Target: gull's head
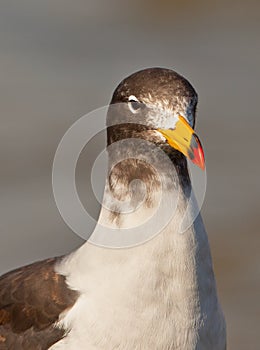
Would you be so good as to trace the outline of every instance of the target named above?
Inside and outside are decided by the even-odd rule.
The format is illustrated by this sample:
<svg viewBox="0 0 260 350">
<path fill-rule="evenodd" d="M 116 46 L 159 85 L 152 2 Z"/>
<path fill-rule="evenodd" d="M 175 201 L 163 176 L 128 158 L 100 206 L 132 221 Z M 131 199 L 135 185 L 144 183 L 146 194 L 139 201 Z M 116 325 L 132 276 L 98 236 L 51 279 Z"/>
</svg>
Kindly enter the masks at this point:
<svg viewBox="0 0 260 350">
<path fill-rule="evenodd" d="M 171 70 L 160 68 L 150 68 L 135 73 L 124 79 L 118 86 L 114 92 L 108 113 L 107 123 L 108 125 L 108 144 L 127 138 L 142 138 L 166 149 L 168 153 L 173 152 L 183 154 L 202 169 L 205 167 L 203 150 L 198 137 L 194 132 L 196 108 L 198 99 L 196 92 L 190 83 L 183 77 Z M 115 104 L 117 108 L 113 108 Z"/>
</svg>

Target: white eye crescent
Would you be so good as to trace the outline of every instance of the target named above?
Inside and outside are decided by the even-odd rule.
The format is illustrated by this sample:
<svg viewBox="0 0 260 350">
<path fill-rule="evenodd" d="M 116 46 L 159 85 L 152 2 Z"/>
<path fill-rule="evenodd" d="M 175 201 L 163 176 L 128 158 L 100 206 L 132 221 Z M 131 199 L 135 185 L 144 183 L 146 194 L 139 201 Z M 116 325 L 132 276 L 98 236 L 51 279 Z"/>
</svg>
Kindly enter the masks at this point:
<svg viewBox="0 0 260 350">
<path fill-rule="evenodd" d="M 142 108 L 142 104 L 134 95 L 130 95 L 128 99 L 128 104 L 129 108 L 132 113 L 136 113 Z"/>
</svg>

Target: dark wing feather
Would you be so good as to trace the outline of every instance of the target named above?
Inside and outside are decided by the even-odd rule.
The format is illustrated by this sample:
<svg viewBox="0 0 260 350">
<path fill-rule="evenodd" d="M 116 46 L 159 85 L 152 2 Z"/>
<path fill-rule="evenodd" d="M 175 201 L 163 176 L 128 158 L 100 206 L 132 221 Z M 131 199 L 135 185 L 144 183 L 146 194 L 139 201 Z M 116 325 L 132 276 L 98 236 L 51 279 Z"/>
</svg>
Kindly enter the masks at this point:
<svg viewBox="0 0 260 350">
<path fill-rule="evenodd" d="M 60 258 L 53 258 L 19 268 L 0 277 L 0 350 L 46 350 L 53 344 L 59 340 L 64 336 L 64 331 L 60 329 L 54 328 L 54 323 L 59 319 L 59 315 L 67 309 L 73 306 L 78 296 L 76 292 L 68 288 L 66 284 L 65 277 L 56 273 L 54 268 Z"/>
</svg>

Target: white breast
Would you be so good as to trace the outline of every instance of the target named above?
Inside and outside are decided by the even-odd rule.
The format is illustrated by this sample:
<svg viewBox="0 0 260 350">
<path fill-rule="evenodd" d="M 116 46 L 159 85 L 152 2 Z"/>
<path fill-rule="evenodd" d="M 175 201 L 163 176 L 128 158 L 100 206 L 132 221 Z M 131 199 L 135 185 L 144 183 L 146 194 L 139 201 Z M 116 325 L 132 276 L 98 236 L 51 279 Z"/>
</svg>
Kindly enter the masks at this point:
<svg viewBox="0 0 260 350">
<path fill-rule="evenodd" d="M 68 331 L 68 336 L 49 349 L 54 350 L 60 349 L 67 350 L 85 349 L 90 350 L 133 350 L 137 349 L 148 350 L 154 349 L 167 350 L 179 349 L 186 350 L 225 350 L 225 322 L 217 298 L 216 289 L 207 237 L 200 215 L 192 227 L 183 234 L 178 234 L 175 222 L 179 222 L 176 215 L 166 229 L 152 240 L 138 247 L 119 250 L 100 248 L 87 243 L 69 257 L 57 268 L 58 272 L 64 274 L 70 287 L 79 291 L 81 295 L 73 308 L 61 317 L 58 326 L 63 327 Z"/>
</svg>

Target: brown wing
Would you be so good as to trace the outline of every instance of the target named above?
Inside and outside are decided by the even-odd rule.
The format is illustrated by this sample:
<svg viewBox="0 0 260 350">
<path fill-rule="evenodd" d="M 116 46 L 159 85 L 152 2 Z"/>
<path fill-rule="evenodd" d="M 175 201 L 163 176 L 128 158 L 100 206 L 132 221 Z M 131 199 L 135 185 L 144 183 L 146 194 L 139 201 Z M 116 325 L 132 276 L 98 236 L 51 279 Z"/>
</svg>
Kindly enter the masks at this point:
<svg viewBox="0 0 260 350">
<path fill-rule="evenodd" d="M 53 258 L 19 268 L 0 277 L 0 350 L 46 350 L 53 344 L 59 340 L 64 336 L 64 331 L 60 329 L 54 328 L 54 324 L 58 319 L 61 312 L 73 306 L 78 296 L 78 294 L 67 287 L 64 276 L 57 274 L 54 269 L 55 265 L 61 258 Z"/>
</svg>

